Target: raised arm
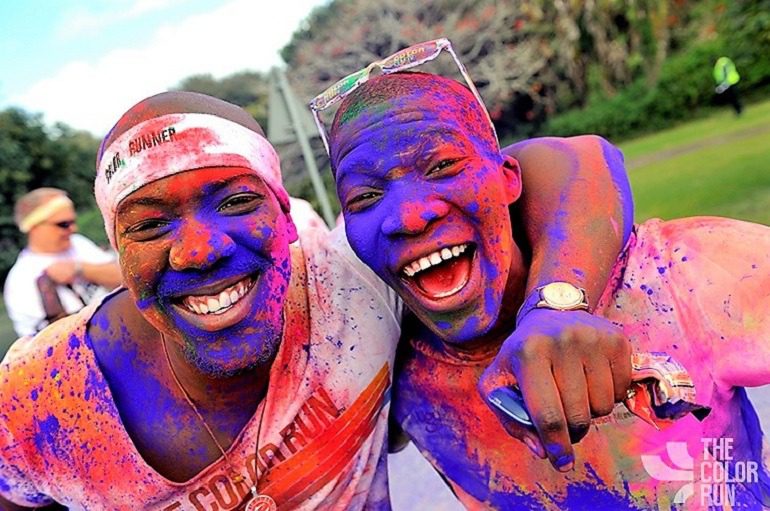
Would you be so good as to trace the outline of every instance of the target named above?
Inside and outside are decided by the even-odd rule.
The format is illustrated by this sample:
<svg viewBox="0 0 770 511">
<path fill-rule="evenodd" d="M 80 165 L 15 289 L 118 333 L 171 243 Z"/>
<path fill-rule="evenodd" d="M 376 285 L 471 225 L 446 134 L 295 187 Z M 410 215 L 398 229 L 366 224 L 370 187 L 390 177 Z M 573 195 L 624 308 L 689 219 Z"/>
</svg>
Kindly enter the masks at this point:
<svg viewBox="0 0 770 511">
<path fill-rule="evenodd" d="M 591 311 L 600 298 L 614 263 L 631 231 L 633 219 L 631 194 L 620 151 L 600 137 L 590 135 L 570 138 L 543 138 L 530 140 L 507 147 L 504 152 L 518 159 L 521 168 L 524 192 L 513 214 L 524 229 L 532 257 L 524 303 L 517 317 L 516 331 L 505 342 L 498 356 L 482 377 L 478 388 L 485 399 L 494 388 L 516 384 L 520 388 L 538 435 L 502 418 L 509 433 L 523 440 L 540 457 L 547 457 L 559 470 L 569 470 L 575 461 L 571 443 L 579 441 L 588 431 L 591 418 L 610 414 L 615 402 L 623 400 L 630 381 L 630 344 L 617 328 L 607 321 L 584 311 L 564 311 L 535 307 L 540 300 L 539 287 L 554 282 L 566 282 L 584 290 Z"/>
</svg>

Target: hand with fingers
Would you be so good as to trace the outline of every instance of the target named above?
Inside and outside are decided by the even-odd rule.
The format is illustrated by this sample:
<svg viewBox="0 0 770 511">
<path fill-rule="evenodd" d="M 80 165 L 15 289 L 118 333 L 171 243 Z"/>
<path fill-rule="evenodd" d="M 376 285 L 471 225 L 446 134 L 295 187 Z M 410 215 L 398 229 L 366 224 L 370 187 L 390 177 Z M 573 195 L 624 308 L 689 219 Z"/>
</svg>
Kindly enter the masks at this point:
<svg viewBox="0 0 770 511">
<path fill-rule="evenodd" d="M 55 283 L 63 285 L 73 283 L 79 274 L 79 264 L 73 260 L 68 259 L 54 262 L 46 268 L 45 272 Z"/>
<path fill-rule="evenodd" d="M 481 377 L 478 387 L 484 401 L 488 403 L 508 433 L 524 442 L 539 458 L 547 458 L 559 471 L 568 471 L 573 467 L 575 460 L 572 444 L 578 442 L 588 433 L 592 418 L 606 416 L 612 412 L 615 404 L 626 399 L 632 372 L 630 343 L 621 330 L 608 321 L 584 311 L 558 311 L 547 309 L 535 309 L 526 314 L 516 329 L 504 342 L 497 356 Z M 522 397 L 498 388 L 518 386 Z M 527 411 L 531 421 L 531 426 L 517 416 L 527 416 Z"/>
</svg>

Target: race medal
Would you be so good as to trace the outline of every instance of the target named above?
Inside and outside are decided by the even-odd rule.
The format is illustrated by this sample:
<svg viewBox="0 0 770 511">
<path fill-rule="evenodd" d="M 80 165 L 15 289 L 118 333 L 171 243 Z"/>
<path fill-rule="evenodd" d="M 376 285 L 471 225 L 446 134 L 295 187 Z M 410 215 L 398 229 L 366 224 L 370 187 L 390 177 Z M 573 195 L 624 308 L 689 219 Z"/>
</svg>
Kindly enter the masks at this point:
<svg viewBox="0 0 770 511">
<path fill-rule="evenodd" d="M 244 509 L 246 511 L 277 511 L 277 506 L 274 500 L 270 496 L 266 495 L 257 494 L 255 488 L 252 488 L 253 497 L 248 501 Z"/>
</svg>

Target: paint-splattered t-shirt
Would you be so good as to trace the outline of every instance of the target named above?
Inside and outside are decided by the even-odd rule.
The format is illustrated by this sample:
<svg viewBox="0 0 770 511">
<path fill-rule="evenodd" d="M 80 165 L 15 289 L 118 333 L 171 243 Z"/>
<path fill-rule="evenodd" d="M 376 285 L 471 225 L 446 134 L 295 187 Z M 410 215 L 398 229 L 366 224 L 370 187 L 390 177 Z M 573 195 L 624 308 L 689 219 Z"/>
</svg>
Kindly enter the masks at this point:
<svg viewBox="0 0 770 511">
<path fill-rule="evenodd" d="M 650 221 L 639 226 L 620 258 L 596 312 L 622 327 L 638 351 L 666 352 L 684 366 L 695 381 L 697 401 L 714 409 L 703 423 L 690 416 L 659 432 L 619 404 L 610 416 L 594 421 L 589 433 L 575 448 L 575 470 L 565 473 L 558 472 L 545 460 L 537 459 L 522 443 L 509 437 L 475 391 L 476 382 L 495 353 L 460 356 L 424 335 L 415 341 L 395 389 L 394 414 L 421 451 L 448 480 L 468 509 L 543 510 L 708 509 L 762 509 L 761 498 L 770 506 L 767 454 L 755 410 L 741 387 L 770 384 L 770 229 L 764 226 L 718 218 L 694 218 L 668 222 Z"/>
<path fill-rule="evenodd" d="M 308 231 L 301 235 L 307 283 L 292 279 L 292 286 L 305 286 L 308 294 L 290 293 L 290 297 L 306 296 L 306 303 L 288 304 L 309 314 L 287 314 L 283 340 L 272 368 L 267 396 L 228 450 L 228 458 L 246 480 L 234 483 L 227 465 L 220 458 L 187 482 L 177 483 L 164 478 L 145 462 L 123 426 L 107 382 L 99 368 L 86 329 L 96 305 L 54 324 L 35 338 L 22 339 L 13 346 L 0 366 L 0 495 L 20 505 L 35 506 L 55 500 L 73 509 L 138 510 L 233 510 L 260 473 L 260 491 L 272 496 L 282 509 L 379 509 L 388 508 L 385 440 L 393 355 L 400 331 L 401 303 L 353 254 L 339 232 Z M 255 450 L 263 405 L 265 421 L 259 432 L 259 454 Z"/>
</svg>

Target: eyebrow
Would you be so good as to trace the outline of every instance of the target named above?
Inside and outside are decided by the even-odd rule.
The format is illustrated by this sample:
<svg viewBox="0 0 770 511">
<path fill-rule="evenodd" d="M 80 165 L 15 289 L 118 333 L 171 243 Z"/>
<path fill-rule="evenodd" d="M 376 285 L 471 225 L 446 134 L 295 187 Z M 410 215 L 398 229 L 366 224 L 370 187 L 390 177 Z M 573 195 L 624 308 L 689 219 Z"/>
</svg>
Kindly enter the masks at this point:
<svg viewBox="0 0 770 511">
<path fill-rule="evenodd" d="M 167 207 L 169 206 L 169 202 L 163 198 L 155 197 L 143 197 L 131 198 L 129 197 L 120 204 L 119 209 L 121 209 L 132 206 Z M 239 175 L 228 177 L 227 179 L 208 184 L 205 186 L 207 195 L 215 194 L 238 180 L 249 174 L 239 174 Z"/>
</svg>

